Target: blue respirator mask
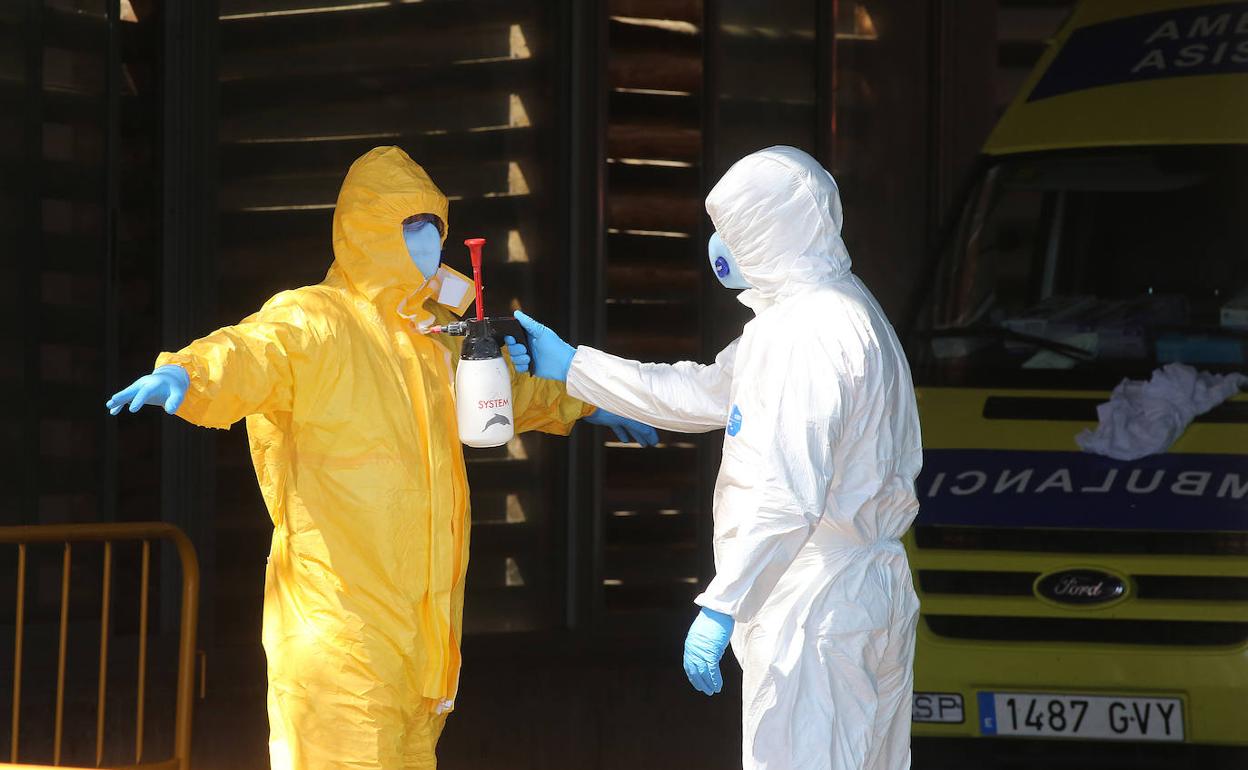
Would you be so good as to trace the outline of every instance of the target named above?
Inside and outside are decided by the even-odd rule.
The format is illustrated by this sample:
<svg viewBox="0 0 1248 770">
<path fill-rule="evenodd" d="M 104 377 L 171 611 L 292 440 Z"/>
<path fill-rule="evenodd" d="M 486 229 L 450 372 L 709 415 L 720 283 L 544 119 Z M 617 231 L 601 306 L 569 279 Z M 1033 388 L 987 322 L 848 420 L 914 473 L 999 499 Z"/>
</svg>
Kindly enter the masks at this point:
<svg viewBox="0 0 1248 770">
<path fill-rule="evenodd" d="M 722 285 L 729 289 L 742 290 L 753 288 L 751 284 L 743 277 L 735 260 L 717 232 L 711 235 L 708 244 L 708 257 L 713 271 Z"/>
<path fill-rule="evenodd" d="M 403 236 L 410 257 L 426 280 L 432 278 L 438 271 L 441 261 L 441 235 L 436 224 L 428 221 L 417 221 L 403 224 Z"/>
</svg>

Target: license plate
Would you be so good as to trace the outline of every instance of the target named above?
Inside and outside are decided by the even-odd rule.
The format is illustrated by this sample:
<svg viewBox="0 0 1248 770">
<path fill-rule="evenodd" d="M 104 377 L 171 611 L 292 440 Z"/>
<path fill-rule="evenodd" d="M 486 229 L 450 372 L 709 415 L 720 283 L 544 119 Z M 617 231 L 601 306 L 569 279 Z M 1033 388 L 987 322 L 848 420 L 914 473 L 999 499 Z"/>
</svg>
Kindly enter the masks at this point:
<svg viewBox="0 0 1248 770">
<path fill-rule="evenodd" d="M 1179 742 L 1184 740 L 1183 704 L 1178 698 L 1094 696 L 1032 693 L 980 692 L 979 696 L 980 728 L 983 735 L 1044 737 L 1105 740 Z"/>
<path fill-rule="evenodd" d="M 963 699 L 962 694 L 952 693 L 915 692 L 912 701 L 912 722 L 924 723 L 961 724 L 965 721 Z"/>
</svg>

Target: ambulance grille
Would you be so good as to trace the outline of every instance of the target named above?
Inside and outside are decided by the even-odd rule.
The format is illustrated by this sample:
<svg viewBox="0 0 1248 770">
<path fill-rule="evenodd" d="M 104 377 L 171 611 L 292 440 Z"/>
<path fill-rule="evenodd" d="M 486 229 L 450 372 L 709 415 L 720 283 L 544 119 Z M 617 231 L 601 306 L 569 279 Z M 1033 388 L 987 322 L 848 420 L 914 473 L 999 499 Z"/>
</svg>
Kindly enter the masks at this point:
<svg viewBox="0 0 1248 770">
<path fill-rule="evenodd" d="M 995 596 L 1033 596 L 1035 582 L 1041 575 L 1037 572 L 1028 572 L 920 569 L 917 573 L 920 590 L 926 595 Z M 1146 600 L 1180 600 L 1248 602 L 1248 577 L 1157 575 L 1132 575 L 1130 597 Z"/>
<path fill-rule="evenodd" d="M 945 526 L 917 526 L 914 531 L 916 545 L 922 549 L 1043 552 L 1077 554 L 1140 554 L 1241 556 L 1248 555 L 1248 532 L 1178 532 L 1111 530 L 1068 530 L 1033 528 L 988 528 Z"/>
<path fill-rule="evenodd" d="M 1147 620 L 1104 620 L 1036 617 L 925 615 L 925 621 L 931 632 L 946 638 L 981 641 L 1100 643 L 1130 645 L 1183 646 L 1238 646 L 1248 643 L 1248 622 Z"/>
</svg>

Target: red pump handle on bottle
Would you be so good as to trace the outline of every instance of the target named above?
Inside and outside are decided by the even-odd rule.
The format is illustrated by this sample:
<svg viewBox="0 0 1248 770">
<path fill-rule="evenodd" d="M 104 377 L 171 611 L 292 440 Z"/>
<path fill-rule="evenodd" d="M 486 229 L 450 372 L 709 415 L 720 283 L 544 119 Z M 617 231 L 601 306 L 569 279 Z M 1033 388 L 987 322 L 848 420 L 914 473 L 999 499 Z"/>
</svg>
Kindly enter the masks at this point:
<svg viewBox="0 0 1248 770">
<path fill-rule="evenodd" d="M 476 294 L 476 317 L 477 321 L 483 321 L 485 317 L 483 302 L 482 261 L 482 249 L 487 240 L 483 238 L 471 238 L 464 241 L 465 245 L 469 248 Z"/>
</svg>

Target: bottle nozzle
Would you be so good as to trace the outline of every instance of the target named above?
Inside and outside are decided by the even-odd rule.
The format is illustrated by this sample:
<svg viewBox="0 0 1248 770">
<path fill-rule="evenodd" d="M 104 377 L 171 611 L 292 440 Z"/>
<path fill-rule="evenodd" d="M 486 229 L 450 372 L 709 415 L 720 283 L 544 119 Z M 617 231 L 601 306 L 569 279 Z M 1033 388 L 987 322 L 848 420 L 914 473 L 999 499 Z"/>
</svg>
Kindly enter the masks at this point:
<svg viewBox="0 0 1248 770">
<path fill-rule="evenodd" d="M 467 323 L 461 321 L 443 325 L 437 325 L 429 327 L 425 332 L 427 334 L 447 334 L 453 336 L 464 336 L 467 332 Z"/>
<path fill-rule="evenodd" d="M 482 259 L 482 249 L 486 241 L 482 238 L 469 238 L 464 241 L 470 252 L 470 259 L 472 264 L 476 294 L 476 316 L 478 321 L 483 321 L 485 317 L 483 302 Z"/>
</svg>

